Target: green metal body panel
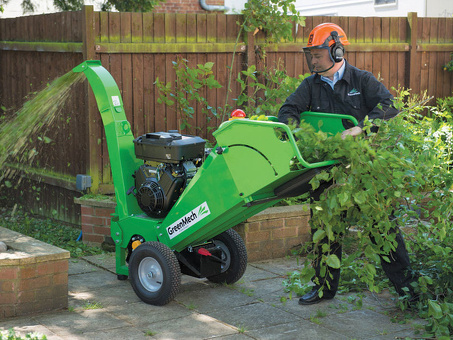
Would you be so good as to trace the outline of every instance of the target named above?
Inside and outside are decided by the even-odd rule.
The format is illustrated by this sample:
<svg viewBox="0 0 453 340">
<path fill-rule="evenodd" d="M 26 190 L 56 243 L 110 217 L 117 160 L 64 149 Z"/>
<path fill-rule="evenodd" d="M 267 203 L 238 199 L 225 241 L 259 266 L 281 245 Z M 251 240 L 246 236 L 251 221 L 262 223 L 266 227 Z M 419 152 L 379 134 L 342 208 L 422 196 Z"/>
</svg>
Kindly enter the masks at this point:
<svg viewBox="0 0 453 340">
<path fill-rule="evenodd" d="M 73 71 L 85 73 L 94 92 L 105 129 L 117 203 L 116 212 L 111 224 L 111 235 L 116 244 L 116 266 L 117 274 L 128 275 L 128 268 L 125 261 L 127 247 L 133 235 L 140 235 L 147 241 L 158 241 L 179 252 L 190 246 L 203 243 L 261 211 L 276 203 L 279 198 L 275 196 L 274 189 L 309 170 L 335 164 L 335 159 L 316 163 L 309 163 L 304 160 L 288 125 L 277 122 L 274 116 L 267 121 L 258 121 L 246 119 L 237 119 L 225 122 L 214 133 L 217 143 L 165 218 L 159 219 L 150 218 L 141 211 L 133 195 L 127 195 L 128 189 L 134 186 L 133 173 L 143 162 L 135 157 L 133 136 L 125 115 L 119 90 L 113 78 L 101 65 L 99 61 L 87 61 L 76 67 Z M 355 120 L 351 116 L 312 113 L 303 113 L 300 117 L 319 129 L 333 134 L 343 130 L 342 119 Z M 292 170 L 294 161 L 302 165 L 302 170 Z M 286 135 L 286 139 L 281 138 L 281 131 Z"/>
<path fill-rule="evenodd" d="M 329 133 L 333 135 L 344 130 L 344 128 L 342 124 L 342 120 L 348 120 L 355 125 L 359 124 L 356 118 L 352 116 L 348 116 L 340 114 L 325 113 L 315 112 L 302 112 L 301 115 L 301 119 L 314 127 L 318 130 Z"/>
</svg>

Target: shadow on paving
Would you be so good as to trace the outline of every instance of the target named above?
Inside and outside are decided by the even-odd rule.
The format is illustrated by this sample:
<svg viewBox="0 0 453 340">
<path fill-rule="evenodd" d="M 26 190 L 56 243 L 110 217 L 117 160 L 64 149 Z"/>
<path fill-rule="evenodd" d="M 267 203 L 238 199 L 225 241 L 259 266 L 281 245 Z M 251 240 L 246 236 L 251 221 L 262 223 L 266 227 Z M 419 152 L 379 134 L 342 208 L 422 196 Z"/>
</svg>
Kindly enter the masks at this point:
<svg viewBox="0 0 453 340">
<path fill-rule="evenodd" d="M 288 273 L 298 269 L 296 258 L 286 258 L 250 263 L 242 279 L 234 285 L 217 285 L 203 279 L 198 279 L 183 275 L 181 289 L 174 301 L 162 307 L 145 304 L 136 296 L 128 280 L 120 281 L 116 278 L 114 253 L 69 260 L 69 310 L 31 316 L 0 320 L 0 330 L 12 329 L 23 336 L 27 333 L 34 332 L 45 335 L 50 339 L 142 339 L 146 336 L 155 339 L 279 339 L 335 339 L 389 339 L 415 337 L 422 320 L 415 318 L 405 318 L 395 306 L 394 297 L 387 292 L 379 294 L 362 293 L 361 297 L 363 305 L 359 309 L 355 303 L 359 297 L 353 294 L 339 295 L 334 299 L 311 306 L 299 306 L 297 297 L 289 300 L 282 283 Z"/>
</svg>

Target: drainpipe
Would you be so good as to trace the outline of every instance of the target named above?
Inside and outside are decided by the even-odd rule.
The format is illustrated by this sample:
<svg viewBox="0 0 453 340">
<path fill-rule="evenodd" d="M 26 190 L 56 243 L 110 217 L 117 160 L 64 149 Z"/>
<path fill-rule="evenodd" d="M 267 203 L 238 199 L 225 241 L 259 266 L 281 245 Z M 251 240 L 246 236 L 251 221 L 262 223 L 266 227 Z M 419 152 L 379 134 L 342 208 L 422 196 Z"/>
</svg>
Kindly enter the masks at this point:
<svg viewBox="0 0 453 340">
<path fill-rule="evenodd" d="M 199 3 L 202 8 L 203 9 L 207 11 L 226 11 L 230 10 L 225 6 L 213 5 L 208 5 L 206 4 L 206 0 L 199 0 Z"/>
</svg>

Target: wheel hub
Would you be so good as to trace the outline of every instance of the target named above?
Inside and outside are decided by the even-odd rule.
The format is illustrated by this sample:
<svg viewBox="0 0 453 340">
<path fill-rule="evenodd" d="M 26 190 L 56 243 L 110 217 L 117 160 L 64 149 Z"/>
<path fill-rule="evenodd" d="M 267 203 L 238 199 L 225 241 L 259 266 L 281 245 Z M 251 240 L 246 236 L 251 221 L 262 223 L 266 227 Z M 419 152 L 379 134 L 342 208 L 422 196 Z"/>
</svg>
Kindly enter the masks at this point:
<svg viewBox="0 0 453 340">
<path fill-rule="evenodd" d="M 141 283 L 143 287 L 147 290 L 151 292 L 155 292 L 159 290 L 162 286 L 163 282 L 163 275 L 162 268 L 158 261 L 151 257 L 146 257 L 140 262 L 138 270 L 138 276 Z"/>
</svg>

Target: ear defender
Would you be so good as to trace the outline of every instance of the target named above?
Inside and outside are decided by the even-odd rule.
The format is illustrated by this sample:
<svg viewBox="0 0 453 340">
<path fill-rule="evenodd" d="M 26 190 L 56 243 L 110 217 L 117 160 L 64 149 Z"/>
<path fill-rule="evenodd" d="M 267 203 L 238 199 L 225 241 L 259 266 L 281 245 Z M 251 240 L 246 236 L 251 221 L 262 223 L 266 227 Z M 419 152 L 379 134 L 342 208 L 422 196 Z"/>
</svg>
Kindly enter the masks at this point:
<svg viewBox="0 0 453 340">
<path fill-rule="evenodd" d="M 345 52 L 343 45 L 340 40 L 337 31 L 332 31 L 331 34 L 331 39 L 333 39 L 335 43 L 331 46 L 330 51 L 332 58 L 335 62 L 336 63 L 338 63 L 342 61 L 344 57 L 344 50 Z"/>
</svg>

